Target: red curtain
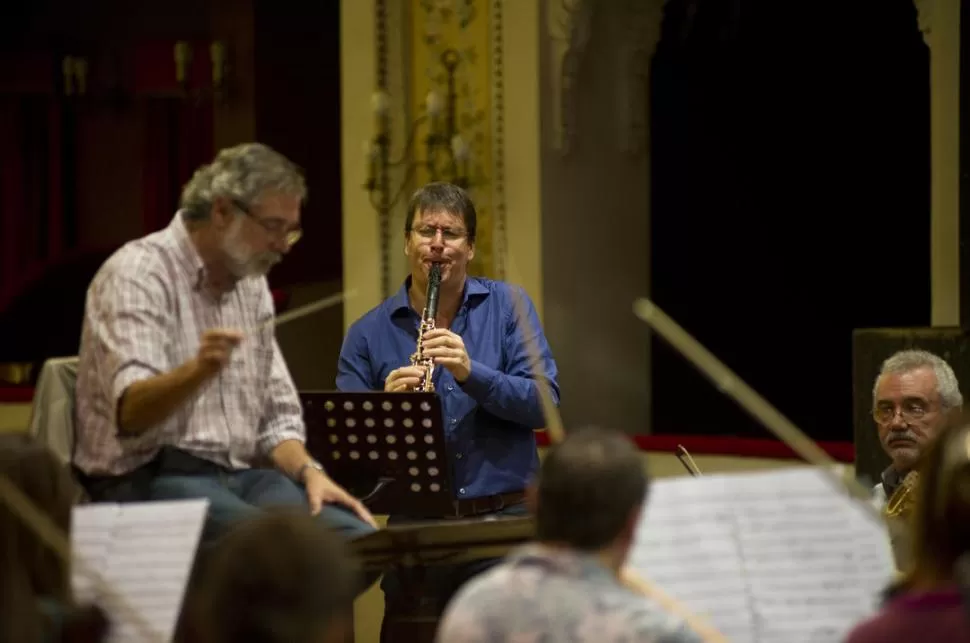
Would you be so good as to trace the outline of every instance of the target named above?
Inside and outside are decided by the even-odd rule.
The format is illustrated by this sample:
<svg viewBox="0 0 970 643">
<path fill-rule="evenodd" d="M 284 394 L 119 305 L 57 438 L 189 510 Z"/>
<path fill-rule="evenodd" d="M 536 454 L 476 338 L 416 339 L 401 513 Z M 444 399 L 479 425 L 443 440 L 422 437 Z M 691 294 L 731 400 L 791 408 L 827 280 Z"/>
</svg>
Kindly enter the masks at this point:
<svg viewBox="0 0 970 643">
<path fill-rule="evenodd" d="M 184 83 L 179 84 L 175 57 L 175 41 L 145 42 L 136 49 L 134 86 L 137 93 L 147 97 L 143 154 L 143 220 L 146 234 L 167 226 L 178 207 L 178 201 L 182 186 L 190 178 L 197 167 L 211 160 L 213 153 L 213 105 L 211 99 L 211 61 L 208 41 L 191 42 L 189 60 L 184 71 Z"/>
<path fill-rule="evenodd" d="M 205 101 L 197 103 L 180 98 L 155 98 L 149 100 L 146 105 L 144 154 L 143 159 L 143 215 L 145 233 L 149 233 L 167 226 L 177 209 L 182 186 L 190 178 L 197 167 L 211 160 L 213 153 L 213 114 L 211 102 Z"/>
<path fill-rule="evenodd" d="M 43 273 L 44 268 L 72 247 L 73 240 L 66 235 L 75 228 L 74 222 L 65 219 L 77 216 L 73 208 L 65 209 L 65 163 L 73 152 L 73 140 L 65 140 L 65 129 L 70 137 L 74 135 L 70 120 L 72 107 L 51 92 L 35 92 L 21 94 L 4 93 L 0 99 L 0 234 L 2 253 L 0 280 L 0 311 L 4 310 L 26 285 Z"/>
<path fill-rule="evenodd" d="M 63 96 L 59 78 L 60 61 L 50 54 L 0 57 L 0 318 L 14 299 L 53 265 L 83 251 L 75 246 L 79 237 L 76 186 L 76 99 Z M 213 154 L 213 106 L 211 98 L 211 64 L 207 42 L 191 43 L 192 53 L 183 84 L 178 83 L 174 53 L 175 40 L 137 45 L 132 56 L 133 65 L 127 65 L 121 91 L 133 99 L 130 109 L 144 110 L 143 157 L 131 161 L 142 165 L 143 232 L 148 233 L 166 226 L 176 211 L 181 188 L 198 166 L 209 161 Z M 103 109 L 105 104 L 93 100 L 90 109 Z M 98 91 L 91 83 L 88 91 Z"/>
</svg>

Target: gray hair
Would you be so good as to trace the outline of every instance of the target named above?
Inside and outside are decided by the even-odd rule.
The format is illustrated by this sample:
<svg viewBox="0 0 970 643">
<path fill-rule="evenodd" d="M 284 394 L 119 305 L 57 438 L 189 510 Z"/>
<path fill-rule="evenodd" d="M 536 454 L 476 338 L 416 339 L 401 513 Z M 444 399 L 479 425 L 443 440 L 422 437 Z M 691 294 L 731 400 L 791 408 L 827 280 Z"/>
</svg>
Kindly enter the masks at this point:
<svg viewBox="0 0 970 643">
<path fill-rule="evenodd" d="M 904 373 L 927 367 L 932 368 L 937 380 L 937 390 L 945 410 L 962 407 L 963 399 L 956 376 L 950 365 L 944 360 L 935 354 L 921 350 L 903 350 L 894 354 L 884 361 L 875 382 L 873 390 L 874 402 L 879 381 L 884 375 Z"/>
<path fill-rule="evenodd" d="M 200 221 L 208 219 L 213 201 L 219 196 L 250 204 L 266 191 L 270 190 L 298 198 L 302 201 L 306 196 L 307 190 L 302 170 L 284 156 L 268 146 L 258 143 L 246 143 L 221 150 L 212 163 L 199 168 L 183 188 L 180 201 L 180 207 L 186 220 Z"/>
</svg>

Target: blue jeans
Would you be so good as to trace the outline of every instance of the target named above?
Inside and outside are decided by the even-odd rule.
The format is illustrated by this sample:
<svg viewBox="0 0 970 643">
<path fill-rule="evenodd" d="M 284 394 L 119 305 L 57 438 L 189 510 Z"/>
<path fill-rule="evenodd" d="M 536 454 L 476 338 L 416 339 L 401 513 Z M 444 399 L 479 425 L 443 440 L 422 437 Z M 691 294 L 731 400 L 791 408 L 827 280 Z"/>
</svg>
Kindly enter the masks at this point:
<svg viewBox="0 0 970 643">
<path fill-rule="evenodd" d="M 209 500 L 209 508 L 200 546 L 203 551 L 212 546 L 234 523 L 259 514 L 262 509 L 273 507 L 309 507 L 305 489 L 276 469 L 253 469 L 229 471 L 180 453 L 175 454 L 180 466 L 188 462 L 190 466 L 168 468 L 149 465 L 130 474 L 87 485 L 94 502 L 140 502 L 204 498 Z M 349 541 L 368 535 L 376 530 L 343 506 L 328 504 L 316 516 L 322 526 L 334 530 Z M 379 573 L 368 573 L 362 592 L 377 580 Z"/>
</svg>

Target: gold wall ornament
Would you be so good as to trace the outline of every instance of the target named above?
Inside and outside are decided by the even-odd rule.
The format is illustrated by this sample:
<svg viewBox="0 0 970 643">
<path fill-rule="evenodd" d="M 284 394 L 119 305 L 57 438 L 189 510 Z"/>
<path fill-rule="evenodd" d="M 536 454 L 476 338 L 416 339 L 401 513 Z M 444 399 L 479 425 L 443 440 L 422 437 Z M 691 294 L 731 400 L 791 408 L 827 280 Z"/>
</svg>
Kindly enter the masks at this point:
<svg viewBox="0 0 970 643">
<path fill-rule="evenodd" d="M 383 296 L 389 295 L 392 236 L 389 226 L 392 212 L 403 212 L 403 204 L 413 189 L 432 181 L 447 181 L 467 189 L 474 201 L 477 213 L 476 253 L 469 269 L 472 274 L 491 276 L 502 273 L 493 244 L 497 233 L 504 237 L 504 184 L 493 180 L 505 168 L 501 157 L 493 157 L 493 132 L 503 132 L 502 116 L 491 102 L 502 100 L 501 31 L 502 0 L 411 0 L 400 13 L 405 25 L 401 34 L 410 46 L 398 57 L 388 57 L 389 42 L 395 36 L 386 0 L 377 0 L 377 96 L 383 97 L 379 106 L 370 106 L 375 115 L 374 136 L 363 144 L 363 154 L 368 176 L 364 186 L 380 219 Z M 399 71 L 407 85 L 394 88 L 389 86 L 389 76 Z M 405 115 L 396 130 L 389 113 Z M 497 220 L 493 209 L 496 202 L 502 210 Z M 400 61 L 403 69 L 392 68 Z"/>
<path fill-rule="evenodd" d="M 497 14 L 490 0 L 413 0 L 411 17 L 412 23 L 411 97 L 413 113 L 426 115 L 426 120 L 417 124 L 415 140 L 423 142 L 423 149 L 415 145 L 415 157 L 424 156 L 424 163 L 418 161 L 414 175 L 416 186 L 433 181 L 450 181 L 468 190 L 476 206 L 477 220 L 476 255 L 468 270 L 474 275 L 495 276 L 493 193 L 492 181 L 495 163 L 492 153 L 494 116 L 493 57 L 492 36 L 494 32 L 491 20 Z"/>
<path fill-rule="evenodd" d="M 505 280 L 507 269 L 505 258 L 507 254 L 506 199 L 505 184 L 505 120 L 504 19 L 503 8 L 505 0 L 491 0 L 489 23 L 490 96 L 491 130 L 491 165 L 492 245 L 492 276 L 499 280 Z"/>
<path fill-rule="evenodd" d="M 919 28 L 923 36 L 924 42 L 928 47 L 930 44 L 930 35 L 932 30 L 933 20 L 933 10 L 937 0 L 914 0 L 914 4 L 916 8 Z"/>
<path fill-rule="evenodd" d="M 615 86 L 618 113 L 617 124 L 618 145 L 621 151 L 634 157 L 638 157 L 647 151 L 649 143 L 649 116 L 650 112 L 649 89 L 651 61 L 660 39 L 664 0 L 625 0 L 624 15 L 624 30 L 617 51 L 620 80 Z"/>
<path fill-rule="evenodd" d="M 552 140 L 553 148 L 562 154 L 569 154 L 575 136 L 576 122 L 576 85 L 581 62 L 590 38 L 594 0 L 547 0 L 545 6 L 551 69 L 550 77 L 552 84 L 550 95 L 554 103 L 552 114 L 553 136 Z"/>
<path fill-rule="evenodd" d="M 69 96 L 73 95 L 75 92 L 75 73 L 76 75 L 74 60 L 75 60 L 73 56 L 66 56 L 62 59 L 61 72 L 62 70 L 63 88 L 64 95 Z"/>
</svg>

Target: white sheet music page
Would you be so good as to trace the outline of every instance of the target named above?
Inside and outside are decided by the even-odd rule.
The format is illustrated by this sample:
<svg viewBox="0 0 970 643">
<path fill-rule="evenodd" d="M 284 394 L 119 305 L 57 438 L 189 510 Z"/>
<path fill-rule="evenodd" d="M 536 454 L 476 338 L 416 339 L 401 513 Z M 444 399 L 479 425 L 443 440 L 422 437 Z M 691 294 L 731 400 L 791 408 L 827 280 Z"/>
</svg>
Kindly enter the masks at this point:
<svg viewBox="0 0 970 643">
<path fill-rule="evenodd" d="M 111 505 L 86 505 L 75 509 L 75 519 L 86 528 L 77 535 L 89 534 L 74 547 L 80 555 L 102 551 L 91 544 L 82 546 L 81 542 L 94 543 L 103 541 L 105 532 L 110 533 L 105 553 L 96 562 L 96 568 L 110 587 L 111 593 L 100 595 L 101 603 L 109 614 L 112 624 L 111 643 L 123 643 L 148 640 L 143 626 L 149 626 L 151 641 L 172 641 L 208 508 L 207 500 L 187 500 Z M 120 595 L 128 609 L 115 602 L 114 595 Z M 72 540 L 77 539 L 72 528 Z M 100 537 L 92 536 L 96 530 Z"/>
<path fill-rule="evenodd" d="M 116 519 L 119 512 L 119 506 L 115 504 L 89 504 L 74 507 L 72 511 L 71 538 L 71 553 L 73 561 L 79 561 L 87 568 L 99 574 L 104 573 L 108 553 L 111 546 Z M 79 563 L 75 562 L 72 566 L 72 587 L 75 598 L 79 603 L 91 603 L 100 600 L 94 580 Z"/>
<path fill-rule="evenodd" d="M 732 641 L 743 643 L 839 643 L 856 623 L 877 611 L 880 595 L 894 575 L 894 565 L 885 526 L 839 490 L 815 468 L 803 467 L 764 472 L 656 480 L 653 486 L 629 565 L 686 605 L 689 610 L 706 617 Z"/>
</svg>

